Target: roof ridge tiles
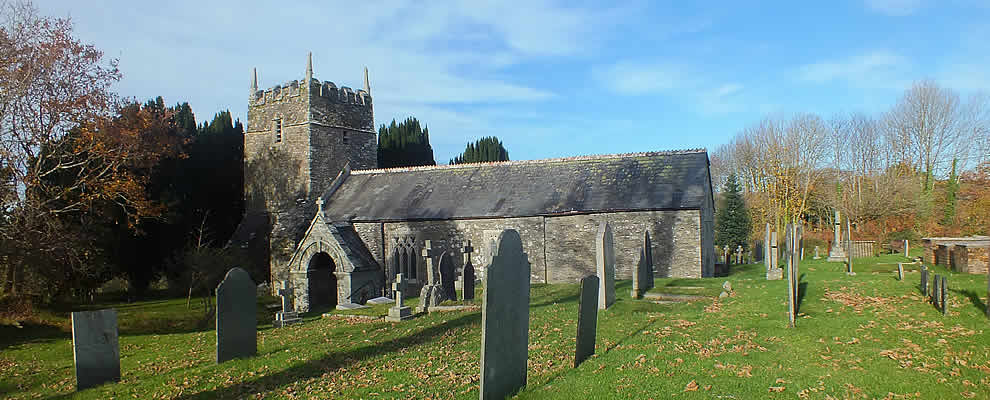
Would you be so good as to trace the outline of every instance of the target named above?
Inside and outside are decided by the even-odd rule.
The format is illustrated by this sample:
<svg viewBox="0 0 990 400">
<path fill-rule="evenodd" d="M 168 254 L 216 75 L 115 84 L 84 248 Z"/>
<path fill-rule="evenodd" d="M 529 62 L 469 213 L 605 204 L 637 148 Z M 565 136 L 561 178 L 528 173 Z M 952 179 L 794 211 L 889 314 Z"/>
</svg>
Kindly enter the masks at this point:
<svg viewBox="0 0 990 400">
<path fill-rule="evenodd" d="M 574 156 L 568 157 L 528 160 L 486 162 L 445 165 L 381 168 L 361 170 L 352 170 L 350 175 L 363 175 L 367 174 L 423 171 L 434 170 L 450 170 L 472 168 L 481 166 L 500 165 L 521 165 L 544 164 L 572 161 L 580 161 L 601 160 L 664 155 L 680 155 L 704 153 L 708 151 L 704 148 L 694 148 L 696 149 L 673 150 L 608 154 Z"/>
</svg>

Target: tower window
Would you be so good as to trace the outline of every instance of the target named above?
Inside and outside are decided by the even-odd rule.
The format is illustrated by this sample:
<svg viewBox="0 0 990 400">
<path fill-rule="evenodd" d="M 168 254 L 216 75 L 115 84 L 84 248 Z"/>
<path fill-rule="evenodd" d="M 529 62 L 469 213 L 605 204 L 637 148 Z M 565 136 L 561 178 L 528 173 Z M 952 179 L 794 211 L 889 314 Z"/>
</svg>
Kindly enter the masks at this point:
<svg viewBox="0 0 990 400">
<path fill-rule="evenodd" d="M 342 135 L 342 142 L 343 144 L 347 144 L 348 142 L 348 132 L 344 131 Z"/>
<path fill-rule="evenodd" d="M 276 118 L 274 122 L 275 122 L 274 126 L 275 136 L 275 142 L 277 143 L 282 141 L 282 122 L 280 118 Z"/>
</svg>

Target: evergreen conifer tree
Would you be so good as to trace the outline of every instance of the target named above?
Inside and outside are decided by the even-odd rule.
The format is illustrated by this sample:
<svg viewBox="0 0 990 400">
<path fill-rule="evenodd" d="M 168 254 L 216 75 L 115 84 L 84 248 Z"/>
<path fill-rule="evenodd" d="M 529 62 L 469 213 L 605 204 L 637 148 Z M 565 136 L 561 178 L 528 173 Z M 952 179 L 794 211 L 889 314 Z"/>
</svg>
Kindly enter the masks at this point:
<svg viewBox="0 0 990 400">
<path fill-rule="evenodd" d="M 425 125 L 421 127 L 420 123 L 415 117 L 410 117 L 398 125 L 394 119 L 387 127 L 383 125 L 379 128 L 378 149 L 378 166 L 382 168 L 431 165 L 436 165 L 432 148 L 429 141 L 429 134 L 428 129 Z"/>
<path fill-rule="evenodd" d="M 733 250 L 738 246 L 748 249 L 748 240 L 751 230 L 751 218 L 741 193 L 738 180 L 735 174 L 730 174 L 723 189 L 723 197 L 722 206 L 716 211 L 715 242 L 718 247 L 728 246 Z"/>
<path fill-rule="evenodd" d="M 462 154 L 449 161 L 449 164 L 504 161 L 509 161 L 509 156 L 507 151 L 500 140 L 497 137 L 491 136 L 480 139 L 473 143 L 469 143 Z"/>
</svg>

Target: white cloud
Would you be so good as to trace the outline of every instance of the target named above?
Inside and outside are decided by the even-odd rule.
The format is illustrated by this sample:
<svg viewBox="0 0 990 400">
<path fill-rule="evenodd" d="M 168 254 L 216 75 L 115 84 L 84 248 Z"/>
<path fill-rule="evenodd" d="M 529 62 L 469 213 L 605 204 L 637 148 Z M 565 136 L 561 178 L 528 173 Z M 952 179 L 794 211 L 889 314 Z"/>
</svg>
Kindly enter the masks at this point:
<svg viewBox="0 0 990 400">
<path fill-rule="evenodd" d="M 890 51 L 880 50 L 839 60 L 825 61 L 804 65 L 798 68 L 797 77 L 802 81 L 816 83 L 827 83 L 835 81 L 843 81 L 857 87 L 871 87 L 900 88 L 904 86 L 903 77 L 910 67 L 910 62 L 904 57 Z"/>
<path fill-rule="evenodd" d="M 913 14 L 923 6 L 923 0 L 865 0 L 866 6 L 871 10 L 875 12 L 890 16 L 905 16 Z"/>
<path fill-rule="evenodd" d="M 698 112 L 708 115 L 739 111 L 745 108 L 743 103 L 739 101 L 738 95 L 744 90 L 744 85 L 737 83 L 716 83 L 713 79 L 706 77 L 705 71 L 683 64 L 660 62 L 652 63 L 644 62 L 620 61 L 610 65 L 597 67 L 592 70 L 592 75 L 601 87 L 609 91 L 621 95 L 669 95 L 690 103 Z"/>
</svg>

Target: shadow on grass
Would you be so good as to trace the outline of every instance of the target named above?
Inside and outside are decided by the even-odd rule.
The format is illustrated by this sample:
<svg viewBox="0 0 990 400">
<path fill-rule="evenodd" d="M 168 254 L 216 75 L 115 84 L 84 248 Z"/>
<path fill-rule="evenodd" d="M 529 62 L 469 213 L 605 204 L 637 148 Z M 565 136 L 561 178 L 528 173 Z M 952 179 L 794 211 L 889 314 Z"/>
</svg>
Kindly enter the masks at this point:
<svg viewBox="0 0 990 400">
<path fill-rule="evenodd" d="M 978 293 L 972 290 L 967 290 L 949 289 L 950 292 L 955 292 L 967 297 L 970 301 L 980 312 L 982 314 L 986 312 L 986 304 L 981 298 Z"/>
<path fill-rule="evenodd" d="M 22 323 L 22 328 L 6 325 L 0 326 L 0 350 L 4 350 L 10 347 L 19 345 L 51 342 L 52 341 L 62 339 L 71 339 L 71 334 L 58 327 L 50 325 L 42 324 Z"/>
<path fill-rule="evenodd" d="M 799 313 L 804 299 L 807 293 L 808 287 L 808 282 L 802 282 L 807 274 L 801 274 L 798 279 L 798 289 L 796 299 L 795 314 Z"/>
<path fill-rule="evenodd" d="M 473 324 L 480 324 L 481 316 L 477 313 L 473 313 L 441 323 L 393 340 L 377 343 L 346 351 L 330 353 L 320 358 L 303 363 L 273 374 L 246 381 L 193 394 L 185 395 L 177 398 L 184 400 L 226 398 L 242 398 L 251 394 L 273 390 L 289 383 L 321 376 L 326 372 L 348 367 L 365 359 L 396 352 L 405 348 L 432 342 L 441 338 L 443 334 L 453 329 Z M 67 397 L 75 393 L 62 396 Z"/>
</svg>

